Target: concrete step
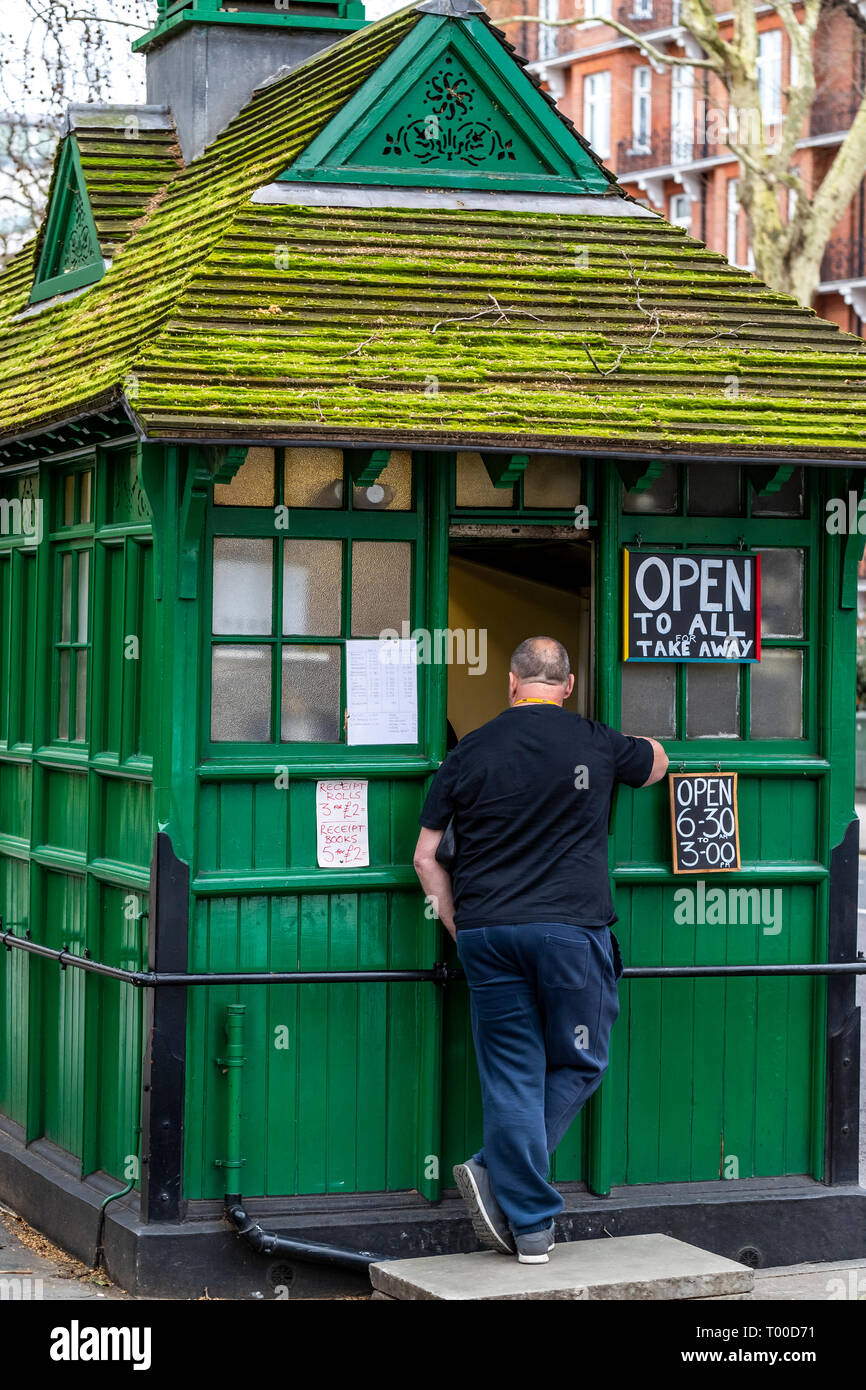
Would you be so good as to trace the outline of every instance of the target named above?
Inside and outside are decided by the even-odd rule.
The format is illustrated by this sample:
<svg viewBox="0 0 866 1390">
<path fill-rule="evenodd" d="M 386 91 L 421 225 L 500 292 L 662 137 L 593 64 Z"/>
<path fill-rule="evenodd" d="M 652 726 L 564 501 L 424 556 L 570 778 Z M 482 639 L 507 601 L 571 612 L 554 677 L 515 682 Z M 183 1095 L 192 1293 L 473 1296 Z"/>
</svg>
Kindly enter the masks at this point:
<svg viewBox="0 0 866 1390">
<path fill-rule="evenodd" d="M 663 1234 L 655 1233 L 557 1244 L 545 1265 L 524 1265 L 514 1257 L 490 1251 L 389 1261 L 369 1266 L 374 1299 L 405 1300 L 645 1300 L 750 1298 L 755 1274 L 751 1268 Z"/>
</svg>

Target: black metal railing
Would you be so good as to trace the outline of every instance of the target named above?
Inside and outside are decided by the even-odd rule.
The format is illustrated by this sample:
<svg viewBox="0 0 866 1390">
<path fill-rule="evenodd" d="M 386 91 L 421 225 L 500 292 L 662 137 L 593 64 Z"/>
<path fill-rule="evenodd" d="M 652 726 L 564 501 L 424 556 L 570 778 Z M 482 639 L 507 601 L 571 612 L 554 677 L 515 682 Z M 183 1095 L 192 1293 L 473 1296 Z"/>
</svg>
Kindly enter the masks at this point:
<svg viewBox="0 0 866 1390">
<path fill-rule="evenodd" d="M 425 981 L 440 985 L 465 977 L 463 970 L 437 961 L 431 969 L 364 971 L 221 972 L 212 973 L 133 971 L 95 961 L 87 954 L 79 956 L 67 951 L 48 947 L 30 940 L 29 933 L 22 938 L 0 924 L 0 942 L 7 950 L 18 949 L 58 963 L 62 969 L 74 968 L 120 980 L 140 988 L 183 987 L 218 985 L 252 985 L 356 983 L 411 981 Z M 859 958 L 854 961 L 819 963 L 736 964 L 626 967 L 621 978 L 674 978 L 835 975 L 866 974 L 866 960 Z"/>
<path fill-rule="evenodd" d="M 846 133 L 850 127 L 862 103 L 863 95 L 856 87 L 840 91 L 831 91 L 817 94 L 813 102 L 809 118 L 809 135 L 816 136 Z"/>
<path fill-rule="evenodd" d="M 861 278 L 866 274 L 864 248 L 862 241 L 854 236 L 832 240 L 828 245 L 821 263 L 820 277 L 822 281 L 834 281 Z"/>
</svg>

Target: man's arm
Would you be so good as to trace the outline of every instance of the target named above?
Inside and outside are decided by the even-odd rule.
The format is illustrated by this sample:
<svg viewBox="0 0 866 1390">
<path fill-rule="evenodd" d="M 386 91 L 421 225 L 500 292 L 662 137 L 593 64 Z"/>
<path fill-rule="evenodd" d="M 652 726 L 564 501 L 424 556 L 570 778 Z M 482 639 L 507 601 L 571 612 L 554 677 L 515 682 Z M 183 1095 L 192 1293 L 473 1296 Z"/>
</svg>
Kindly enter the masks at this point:
<svg viewBox="0 0 866 1390">
<path fill-rule="evenodd" d="M 661 744 L 655 739 L 644 736 L 637 736 L 642 738 L 652 746 L 654 758 L 650 775 L 641 786 L 648 786 L 660 781 L 667 771 L 669 760 Z"/>
<path fill-rule="evenodd" d="M 414 867 L 424 892 L 433 907 L 434 912 L 451 936 L 456 940 L 451 877 L 434 856 L 445 831 L 422 827 L 419 836 L 414 855 Z"/>
</svg>

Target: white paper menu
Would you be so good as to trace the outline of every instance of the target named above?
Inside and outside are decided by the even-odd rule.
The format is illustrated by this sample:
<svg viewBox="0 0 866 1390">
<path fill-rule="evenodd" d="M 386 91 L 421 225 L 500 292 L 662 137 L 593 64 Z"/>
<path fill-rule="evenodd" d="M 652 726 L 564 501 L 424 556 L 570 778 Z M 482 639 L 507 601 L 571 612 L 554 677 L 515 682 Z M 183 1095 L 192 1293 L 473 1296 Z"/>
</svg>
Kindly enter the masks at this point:
<svg viewBox="0 0 866 1390">
<path fill-rule="evenodd" d="M 415 744 L 418 740 L 417 643 L 414 639 L 375 640 L 347 640 L 346 645 L 347 745 Z"/>
<path fill-rule="evenodd" d="M 316 782 L 317 863 L 321 867 L 331 868 L 354 867 L 369 865 L 367 781 L 329 781 Z"/>
</svg>

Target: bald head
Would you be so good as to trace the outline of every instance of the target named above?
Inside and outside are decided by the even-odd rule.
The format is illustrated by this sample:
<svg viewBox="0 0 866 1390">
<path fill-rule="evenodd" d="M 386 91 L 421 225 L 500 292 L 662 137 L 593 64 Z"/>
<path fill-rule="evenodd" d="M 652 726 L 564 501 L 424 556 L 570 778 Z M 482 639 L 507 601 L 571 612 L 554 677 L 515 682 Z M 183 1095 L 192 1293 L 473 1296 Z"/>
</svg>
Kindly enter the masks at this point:
<svg viewBox="0 0 866 1390">
<path fill-rule="evenodd" d="M 556 685 L 563 685 L 567 683 L 571 671 L 568 653 L 564 646 L 555 639 L 547 637 L 532 637 L 524 641 L 515 649 L 510 662 L 510 670 L 517 678 L 519 683 L 534 683 Z"/>
<path fill-rule="evenodd" d="M 571 694 L 574 684 L 568 654 L 564 646 L 553 638 L 540 636 L 527 639 L 517 647 L 511 657 L 509 680 L 509 700 L 512 705 L 520 700 L 541 699 L 561 704 Z"/>
</svg>

